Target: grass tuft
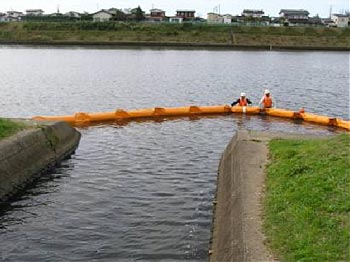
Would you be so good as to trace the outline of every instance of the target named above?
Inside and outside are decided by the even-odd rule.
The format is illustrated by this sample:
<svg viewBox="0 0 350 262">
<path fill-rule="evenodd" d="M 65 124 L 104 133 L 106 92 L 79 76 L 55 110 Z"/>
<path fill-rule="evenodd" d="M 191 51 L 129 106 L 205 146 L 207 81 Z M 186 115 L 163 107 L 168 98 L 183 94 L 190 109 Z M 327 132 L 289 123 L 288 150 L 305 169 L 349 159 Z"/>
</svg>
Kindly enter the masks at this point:
<svg viewBox="0 0 350 262">
<path fill-rule="evenodd" d="M 3 119 L 0 118 L 0 139 L 2 139 L 11 135 L 23 129 L 24 127 L 24 125 L 22 124 L 13 122 L 9 120 Z"/>
</svg>

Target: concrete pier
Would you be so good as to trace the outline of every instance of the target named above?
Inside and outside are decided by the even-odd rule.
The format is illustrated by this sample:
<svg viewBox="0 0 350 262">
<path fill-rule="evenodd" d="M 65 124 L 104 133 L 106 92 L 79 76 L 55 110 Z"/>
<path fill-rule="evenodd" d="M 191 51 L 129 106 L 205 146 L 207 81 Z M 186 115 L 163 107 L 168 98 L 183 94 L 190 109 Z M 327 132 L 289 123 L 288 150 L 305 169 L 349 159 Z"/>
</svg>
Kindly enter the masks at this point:
<svg viewBox="0 0 350 262">
<path fill-rule="evenodd" d="M 29 127 L 10 137 L 0 141 L 0 201 L 4 201 L 20 190 L 27 184 L 44 172 L 51 168 L 70 155 L 76 150 L 80 140 L 80 133 L 64 122 L 40 122 L 24 120 L 16 120 L 24 123 Z"/>
</svg>

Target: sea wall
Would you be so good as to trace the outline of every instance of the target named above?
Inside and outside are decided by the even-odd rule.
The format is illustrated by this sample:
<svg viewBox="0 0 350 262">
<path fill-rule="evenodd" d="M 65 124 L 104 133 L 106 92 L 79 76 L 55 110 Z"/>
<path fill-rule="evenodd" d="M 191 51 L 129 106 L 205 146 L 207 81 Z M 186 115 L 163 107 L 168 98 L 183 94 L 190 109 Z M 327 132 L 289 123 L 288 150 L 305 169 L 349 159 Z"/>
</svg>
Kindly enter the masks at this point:
<svg viewBox="0 0 350 262">
<path fill-rule="evenodd" d="M 78 146 L 81 136 L 79 132 L 64 122 L 46 122 L 24 121 L 28 128 L 10 137 L 0 141 L 0 201 L 4 201 L 20 190 L 27 184 L 57 164 L 62 160 L 72 154 Z"/>
</svg>

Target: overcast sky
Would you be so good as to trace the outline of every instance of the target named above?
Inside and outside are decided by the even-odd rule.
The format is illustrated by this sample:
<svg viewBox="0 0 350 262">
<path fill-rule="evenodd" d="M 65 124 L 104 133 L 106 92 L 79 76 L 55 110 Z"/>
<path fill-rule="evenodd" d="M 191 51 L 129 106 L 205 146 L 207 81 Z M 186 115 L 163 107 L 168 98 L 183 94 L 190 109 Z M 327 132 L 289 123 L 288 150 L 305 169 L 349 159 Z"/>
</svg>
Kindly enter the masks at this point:
<svg viewBox="0 0 350 262">
<path fill-rule="evenodd" d="M 196 15 L 206 18 L 206 13 L 214 11 L 215 6 L 217 11 L 219 10 L 218 6 L 220 5 L 220 13 L 223 14 L 229 13 L 235 15 L 241 13 L 243 9 L 263 9 L 266 15 L 277 16 L 280 9 L 307 9 L 311 14 L 311 16 L 318 14 L 323 17 L 328 17 L 331 5 L 333 13 L 343 12 L 349 9 L 349 0 L 283 0 L 285 1 L 269 0 L 262 1 L 254 0 L 166 0 L 125 0 L 121 1 L 105 0 L 16 0 L 0 0 L 0 12 L 4 12 L 12 10 L 24 12 L 27 9 L 42 9 L 46 14 L 56 12 L 58 6 L 61 13 L 69 11 L 88 12 L 94 12 L 100 9 L 105 9 L 113 7 L 122 8 L 137 7 L 139 4 L 143 10 L 147 12 L 153 7 L 165 10 L 168 16 L 174 15 L 177 9 L 191 9 L 196 10 Z"/>
</svg>

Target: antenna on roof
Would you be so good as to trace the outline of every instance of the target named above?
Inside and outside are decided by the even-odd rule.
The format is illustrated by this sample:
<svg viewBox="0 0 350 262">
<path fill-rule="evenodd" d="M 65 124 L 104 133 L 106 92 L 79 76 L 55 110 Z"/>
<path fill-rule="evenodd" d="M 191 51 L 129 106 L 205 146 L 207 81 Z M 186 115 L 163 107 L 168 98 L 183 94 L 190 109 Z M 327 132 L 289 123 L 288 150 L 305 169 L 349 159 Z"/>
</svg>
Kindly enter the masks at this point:
<svg viewBox="0 0 350 262">
<path fill-rule="evenodd" d="M 332 5 L 330 5 L 330 7 L 329 18 L 331 18 L 332 10 Z"/>
<path fill-rule="evenodd" d="M 59 6 L 58 4 L 57 6 L 57 13 L 59 14 L 60 13 Z"/>
</svg>

